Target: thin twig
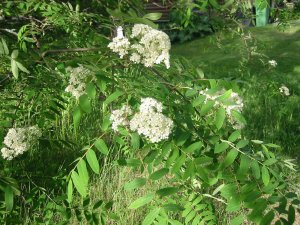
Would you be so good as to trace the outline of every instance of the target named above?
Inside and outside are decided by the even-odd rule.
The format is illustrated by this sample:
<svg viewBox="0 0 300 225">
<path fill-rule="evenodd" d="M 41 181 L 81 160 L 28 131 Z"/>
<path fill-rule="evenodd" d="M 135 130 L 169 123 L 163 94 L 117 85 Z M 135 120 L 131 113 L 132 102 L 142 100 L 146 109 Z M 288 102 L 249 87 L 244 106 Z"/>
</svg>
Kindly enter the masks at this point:
<svg viewBox="0 0 300 225">
<path fill-rule="evenodd" d="M 71 49 L 62 49 L 48 50 L 42 53 L 41 56 L 43 59 L 46 55 L 51 54 L 68 53 L 71 52 L 80 52 L 97 51 L 104 49 L 102 48 L 75 48 Z"/>
<path fill-rule="evenodd" d="M 13 35 L 17 37 L 18 37 L 18 35 L 14 30 L 8 29 L 4 29 L 0 28 L 0 31 L 3 31 Z"/>
</svg>

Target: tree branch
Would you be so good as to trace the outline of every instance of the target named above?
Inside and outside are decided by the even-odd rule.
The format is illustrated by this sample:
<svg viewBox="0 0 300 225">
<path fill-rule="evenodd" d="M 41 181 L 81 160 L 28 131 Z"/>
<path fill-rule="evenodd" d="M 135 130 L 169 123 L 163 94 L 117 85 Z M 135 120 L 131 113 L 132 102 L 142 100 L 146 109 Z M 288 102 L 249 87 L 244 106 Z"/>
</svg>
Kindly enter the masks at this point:
<svg viewBox="0 0 300 225">
<path fill-rule="evenodd" d="M 41 58 L 44 58 L 46 55 L 51 54 L 67 53 L 72 52 L 80 52 L 97 51 L 104 49 L 102 48 L 74 48 L 72 49 L 62 49 L 48 50 L 44 52 L 41 54 Z"/>
<path fill-rule="evenodd" d="M 3 31 L 13 35 L 17 37 L 18 37 L 18 35 L 14 30 L 10 29 L 4 29 L 0 28 L 0 31 Z"/>
</svg>

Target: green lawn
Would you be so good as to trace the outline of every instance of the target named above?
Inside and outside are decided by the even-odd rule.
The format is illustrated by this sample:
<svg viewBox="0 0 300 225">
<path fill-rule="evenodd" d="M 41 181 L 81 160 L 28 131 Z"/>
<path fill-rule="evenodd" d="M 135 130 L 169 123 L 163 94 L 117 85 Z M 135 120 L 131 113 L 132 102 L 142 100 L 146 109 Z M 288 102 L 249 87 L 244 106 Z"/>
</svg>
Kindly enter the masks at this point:
<svg viewBox="0 0 300 225">
<path fill-rule="evenodd" d="M 200 67 L 204 72 L 205 76 L 209 78 L 227 78 L 240 83 L 241 88 L 245 103 L 245 108 L 244 113 L 248 123 L 245 133 L 249 134 L 249 138 L 271 141 L 282 145 L 284 150 L 295 156 L 300 152 L 300 43 L 300 21 L 293 21 L 284 31 L 280 31 L 275 25 L 269 25 L 265 27 L 255 28 L 250 28 L 251 35 L 256 40 L 257 46 L 257 52 L 260 52 L 272 59 L 276 60 L 279 65 L 275 68 L 271 68 L 258 60 L 258 57 L 254 56 L 244 69 L 241 69 L 240 62 L 242 57 L 246 52 L 242 41 L 238 36 L 227 33 L 221 33 L 194 40 L 187 43 L 173 45 L 173 55 L 186 57 L 195 65 Z M 284 96 L 280 94 L 278 88 L 282 85 L 287 86 L 290 90 L 291 96 Z M 266 63 L 269 58 L 265 58 Z"/>
</svg>

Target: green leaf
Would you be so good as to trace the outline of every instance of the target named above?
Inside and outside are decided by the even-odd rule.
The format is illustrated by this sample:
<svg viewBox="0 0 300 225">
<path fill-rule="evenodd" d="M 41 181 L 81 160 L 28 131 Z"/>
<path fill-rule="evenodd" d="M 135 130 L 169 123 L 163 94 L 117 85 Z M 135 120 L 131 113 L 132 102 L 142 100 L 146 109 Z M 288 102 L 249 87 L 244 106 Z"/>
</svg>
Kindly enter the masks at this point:
<svg viewBox="0 0 300 225">
<path fill-rule="evenodd" d="M 207 156 L 204 156 L 196 158 L 195 159 L 194 161 L 196 165 L 207 164 L 209 164 L 213 162 L 213 158 Z"/>
<path fill-rule="evenodd" d="M 270 175 L 268 170 L 266 166 L 263 166 L 261 171 L 262 173 L 262 180 L 265 186 L 267 186 L 269 183 L 270 179 Z"/>
<path fill-rule="evenodd" d="M 159 153 L 159 151 L 155 150 L 151 150 L 144 158 L 144 160 L 143 158 L 144 163 L 149 164 L 153 162 Z"/>
<path fill-rule="evenodd" d="M 220 143 L 216 143 L 214 151 L 214 153 L 220 153 L 225 151 L 229 146 L 229 144 L 224 142 Z"/>
<path fill-rule="evenodd" d="M 242 124 L 247 124 L 247 123 L 245 119 L 241 113 L 235 110 L 231 110 L 231 114 L 236 121 Z"/>
<path fill-rule="evenodd" d="M 204 71 L 200 68 L 196 68 L 197 75 L 202 79 L 205 77 Z"/>
<path fill-rule="evenodd" d="M 144 178 L 137 178 L 133 180 L 129 182 L 128 182 L 124 185 L 124 189 L 127 190 L 131 190 L 141 187 L 145 185 L 147 180 Z"/>
<path fill-rule="evenodd" d="M 30 73 L 22 64 L 16 61 L 17 67 L 22 71 L 28 74 Z"/>
<path fill-rule="evenodd" d="M 162 207 L 167 211 L 176 212 L 183 211 L 184 209 L 183 207 L 177 204 L 176 204 L 168 203 L 170 204 L 166 204 Z"/>
<path fill-rule="evenodd" d="M 190 177 L 194 177 L 193 176 L 196 170 L 195 166 L 194 161 L 190 160 L 187 165 L 186 170 L 184 172 L 182 179 L 186 180 L 187 179 Z"/>
<path fill-rule="evenodd" d="M 262 144 L 264 142 L 260 140 L 252 140 L 250 141 L 256 144 Z"/>
<path fill-rule="evenodd" d="M 161 178 L 166 175 L 169 171 L 169 169 L 167 168 L 163 168 L 159 170 L 152 173 L 149 177 L 151 180 L 157 180 Z"/>
<path fill-rule="evenodd" d="M 190 145 L 185 149 L 183 151 L 187 153 L 192 153 L 196 151 L 196 150 L 200 150 L 203 146 L 203 143 L 201 141 L 197 141 L 199 142 L 196 142 Z"/>
<path fill-rule="evenodd" d="M 89 176 L 85 160 L 83 159 L 82 159 L 78 162 L 77 166 L 78 174 L 81 180 L 83 181 L 85 186 L 87 186 L 89 180 Z"/>
<path fill-rule="evenodd" d="M 177 173 L 181 167 L 184 163 L 186 159 L 186 155 L 184 154 L 180 156 L 176 161 L 176 162 L 173 167 L 171 171 L 173 173 Z"/>
<path fill-rule="evenodd" d="M 179 190 L 178 188 L 174 187 L 165 187 L 167 188 L 163 188 L 156 191 L 156 194 L 160 195 L 162 197 L 174 194 L 178 192 Z"/>
<path fill-rule="evenodd" d="M 187 90 L 185 94 L 186 97 L 191 97 L 196 95 L 200 92 L 198 90 L 194 89 L 187 89 Z M 203 102 L 205 100 L 205 96 L 204 95 L 200 95 L 203 97 Z"/>
<path fill-rule="evenodd" d="M 264 162 L 262 163 L 266 166 L 268 166 L 272 165 L 277 162 L 277 159 L 275 158 L 270 158 L 268 159 Z"/>
<path fill-rule="evenodd" d="M 221 189 L 221 196 L 227 199 L 228 200 L 229 200 L 233 197 L 231 196 L 235 196 L 237 193 L 238 192 L 237 189 L 236 185 L 232 183 L 228 184 L 224 184 L 226 185 Z"/>
<path fill-rule="evenodd" d="M 145 24 L 155 29 L 158 29 L 158 25 L 153 22 L 149 20 L 148 19 L 135 17 L 136 18 L 129 18 L 124 20 L 124 22 L 133 23 L 134 23 L 137 24 L 135 23 Z"/>
<path fill-rule="evenodd" d="M 225 4 L 221 6 L 222 9 L 226 9 L 227 8 L 234 3 L 234 0 L 227 0 Z"/>
<path fill-rule="evenodd" d="M 96 96 L 96 89 L 95 85 L 91 82 L 87 84 L 86 88 L 86 92 L 89 98 L 94 99 Z"/>
<path fill-rule="evenodd" d="M 73 196 L 73 184 L 71 178 L 68 183 L 67 190 L 67 200 L 70 204 L 72 202 Z"/>
<path fill-rule="evenodd" d="M 156 208 L 154 209 L 148 213 L 144 220 L 143 219 L 142 225 L 151 225 L 155 219 L 156 219 L 159 214 L 160 210 L 160 208 Z"/>
<path fill-rule="evenodd" d="M 232 92 L 231 88 L 230 90 L 228 90 L 223 94 L 220 96 L 215 99 L 219 101 L 224 101 L 229 99 L 232 93 Z"/>
<path fill-rule="evenodd" d="M 242 179 L 244 179 L 245 178 L 250 166 L 250 162 L 251 162 L 249 158 L 247 156 L 243 155 L 241 155 L 240 160 L 240 165 L 238 170 L 238 174 L 237 172 L 239 178 Z"/>
<path fill-rule="evenodd" d="M 226 185 L 224 183 L 220 185 L 213 191 L 212 195 L 216 195 L 218 192 L 222 190 L 222 188 Z"/>
<path fill-rule="evenodd" d="M 4 52 L 6 55 L 9 55 L 9 50 L 5 40 L 2 38 L 1 39 L 2 43 Z"/>
<path fill-rule="evenodd" d="M 185 220 L 185 224 L 189 224 L 189 222 L 196 216 L 196 212 L 197 211 L 193 210 L 186 216 Z"/>
<path fill-rule="evenodd" d="M 97 160 L 96 154 L 93 149 L 91 149 L 87 152 L 86 159 L 87 157 L 87 161 L 92 170 L 97 174 L 99 174 L 99 169 L 100 171 L 99 165 L 98 158 Z"/>
<path fill-rule="evenodd" d="M 253 160 L 251 165 L 252 173 L 253 171 L 253 176 L 257 179 L 261 178 L 260 177 L 260 169 L 259 165 L 257 161 Z"/>
<path fill-rule="evenodd" d="M 238 198 L 234 197 L 228 201 L 228 206 L 227 204 L 226 211 L 229 212 L 235 212 L 239 210 L 240 210 L 241 206 L 241 203 Z"/>
<path fill-rule="evenodd" d="M 223 126 L 225 120 L 226 114 L 225 110 L 222 106 L 221 108 L 219 108 L 216 114 L 216 119 L 215 124 L 218 130 L 222 128 L 221 127 Z"/>
<path fill-rule="evenodd" d="M 116 91 L 109 96 L 108 96 L 104 102 L 105 105 L 107 105 L 112 102 L 116 100 L 118 98 L 123 95 L 123 92 L 118 90 Z"/>
<path fill-rule="evenodd" d="M 13 50 L 11 56 L 11 58 L 15 60 L 16 59 L 17 59 L 19 53 L 18 50 Z"/>
<path fill-rule="evenodd" d="M 14 199 L 13 189 L 9 186 L 6 186 L 4 190 L 5 203 L 6 209 L 7 211 L 11 211 L 13 209 Z"/>
<path fill-rule="evenodd" d="M 247 140 L 240 140 L 236 145 L 237 148 L 243 148 L 249 144 L 249 141 Z"/>
<path fill-rule="evenodd" d="M 73 119 L 74 127 L 77 128 L 79 126 L 82 114 L 80 108 L 78 107 L 76 107 L 73 113 Z"/>
<path fill-rule="evenodd" d="M 134 150 L 138 150 L 140 147 L 140 135 L 139 137 L 138 133 L 135 132 L 131 134 L 131 145 Z"/>
<path fill-rule="evenodd" d="M 273 148 L 280 148 L 280 146 L 272 143 L 267 143 L 269 144 L 264 144 L 267 146 Z"/>
<path fill-rule="evenodd" d="M 259 225 L 267 225 L 271 224 L 271 223 L 273 220 L 275 216 L 275 214 L 273 210 L 272 210 L 268 212 L 261 220 Z"/>
<path fill-rule="evenodd" d="M 285 194 L 286 197 L 292 199 L 293 198 L 297 198 L 298 197 L 296 193 L 292 192 L 289 192 Z"/>
<path fill-rule="evenodd" d="M 4 52 L 4 48 L 3 47 L 2 42 L 0 42 L 0 55 L 4 55 L 5 53 Z"/>
<path fill-rule="evenodd" d="M 237 150 L 233 149 L 231 149 L 229 153 L 227 155 L 224 160 L 223 165 L 224 168 L 230 166 L 235 160 L 239 153 Z"/>
<path fill-rule="evenodd" d="M 101 127 L 102 131 L 107 131 L 111 123 L 110 118 L 110 116 L 105 116 L 103 119 L 103 121 Z"/>
<path fill-rule="evenodd" d="M 235 142 L 239 137 L 240 139 L 241 134 L 240 131 L 236 130 L 238 131 L 235 131 L 229 136 L 228 141 L 233 142 Z"/>
<path fill-rule="evenodd" d="M 79 105 L 82 110 L 87 113 L 91 113 L 92 110 L 91 103 L 88 96 L 86 94 L 79 97 Z"/>
<path fill-rule="evenodd" d="M 162 13 L 149 13 L 145 15 L 144 14 L 143 18 L 148 19 L 154 21 L 160 19 L 162 15 Z"/>
<path fill-rule="evenodd" d="M 122 19 L 124 15 L 125 16 L 127 15 L 123 13 L 118 9 L 115 9 L 113 10 L 106 8 L 108 9 L 106 9 L 109 14 L 110 15 L 119 19 Z"/>
<path fill-rule="evenodd" d="M 209 100 L 206 102 L 207 103 L 203 105 L 200 111 L 200 113 L 202 116 L 207 114 L 213 107 L 215 103 L 214 101 Z"/>
<path fill-rule="evenodd" d="M 137 209 L 147 204 L 153 200 L 154 196 L 153 194 L 150 194 L 146 195 L 142 197 L 139 198 L 132 203 L 130 204 L 129 209 Z"/>
<path fill-rule="evenodd" d="M 96 140 L 94 144 L 97 149 L 102 153 L 105 155 L 108 155 L 109 151 L 107 146 L 103 139 L 100 139 Z"/>
<path fill-rule="evenodd" d="M 239 225 L 243 223 L 244 222 L 244 218 L 243 215 L 240 215 L 236 217 L 231 221 L 230 225 Z"/>
<path fill-rule="evenodd" d="M 198 96 L 198 97 L 194 99 L 192 103 L 193 107 L 196 107 L 200 105 L 204 102 L 205 98 L 205 96 L 203 95 L 202 95 Z"/>
<path fill-rule="evenodd" d="M 16 61 L 12 59 L 11 62 L 11 67 L 13 75 L 17 80 L 19 75 L 18 67 Z"/>
<path fill-rule="evenodd" d="M 295 220 L 295 209 L 292 204 L 291 206 L 290 204 L 288 212 L 288 220 L 289 224 L 294 224 Z"/>
<path fill-rule="evenodd" d="M 132 158 L 133 159 L 126 159 L 126 165 L 132 167 L 137 167 L 141 165 L 142 163 L 140 159 L 136 159 Z"/>
<path fill-rule="evenodd" d="M 82 197 L 86 197 L 87 193 L 87 188 L 84 184 L 84 180 L 83 182 L 82 180 L 79 176 L 76 171 L 72 171 L 71 177 L 76 189 Z"/>
</svg>

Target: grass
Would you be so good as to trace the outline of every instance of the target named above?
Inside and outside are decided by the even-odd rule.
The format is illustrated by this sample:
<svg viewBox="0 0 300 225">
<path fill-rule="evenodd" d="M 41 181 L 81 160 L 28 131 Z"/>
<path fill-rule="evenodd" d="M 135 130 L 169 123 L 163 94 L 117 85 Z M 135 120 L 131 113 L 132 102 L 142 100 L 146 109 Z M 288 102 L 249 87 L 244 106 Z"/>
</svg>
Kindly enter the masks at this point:
<svg viewBox="0 0 300 225">
<path fill-rule="evenodd" d="M 300 141 L 300 67 L 300 20 L 296 21 L 292 21 L 289 26 L 284 31 L 280 31 L 275 25 L 269 25 L 265 27 L 255 28 L 251 28 L 245 31 L 250 31 L 251 35 L 254 39 L 257 47 L 257 51 L 268 57 L 268 58 L 263 57 L 266 63 L 270 58 L 276 60 L 279 65 L 275 68 L 270 68 L 267 64 L 263 64 L 256 55 L 245 67 L 241 67 L 240 61 L 247 53 L 242 40 L 237 35 L 233 35 L 229 33 L 220 33 L 191 41 L 187 43 L 174 45 L 172 50 L 173 55 L 186 57 L 195 65 L 199 67 L 203 70 L 206 77 L 211 78 L 222 78 L 229 79 L 240 82 L 245 105 L 244 114 L 247 119 L 248 123 L 245 133 L 252 139 L 259 139 L 277 143 L 282 145 L 283 149 L 293 156 L 299 155 L 300 149 L 299 145 Z M 287 96 L 281 95 L 278 90 L 281 85 L 285 85 L 290 89 L 291 95 Z"/>
</svg>

